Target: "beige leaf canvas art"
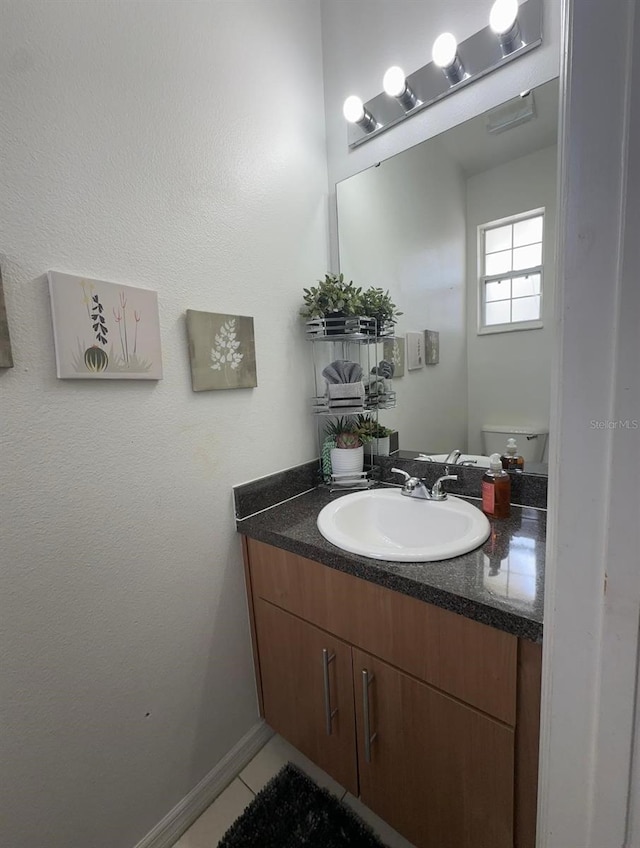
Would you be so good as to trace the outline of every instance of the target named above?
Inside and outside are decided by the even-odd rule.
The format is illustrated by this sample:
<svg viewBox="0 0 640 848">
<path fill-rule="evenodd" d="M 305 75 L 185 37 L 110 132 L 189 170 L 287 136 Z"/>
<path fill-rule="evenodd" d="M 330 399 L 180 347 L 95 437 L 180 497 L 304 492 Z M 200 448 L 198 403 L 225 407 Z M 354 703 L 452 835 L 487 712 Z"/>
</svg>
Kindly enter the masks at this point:
<svg viewBox="0 0 640 848">
<path fill-rule="evenodd" d="M 405 371 L 405 342 L 404 338 L 392 338 L 384 341 L 383 348 L 383 353 L 384 359 L 392 363 L 394 367 L 394 372 L 393 377 L 398 378 L 403 376 Z"/>
<path fill-rule="evenodd" d="M 188 310 L 186 318 L 192 383 L 192 387 L 194 392 L 229 389 L 252 388 L 257 386 L 257 376 L 253 317 Z"/>
<path fill-rule="evenodd" d="M 434 365 L 439 364 L 439 355 L 440 351 L 439 336 L 439 331 L 424 330 L 425 340 L 425 365 Z"/>
<path fill-rule="evenodd" d="M 105 379 L 158 380 L 162 378 L 161 346 L 157 295 L 154 291 L 122 284 L 48 271 L 58 378 L 64 379 Z"/>
</svg>

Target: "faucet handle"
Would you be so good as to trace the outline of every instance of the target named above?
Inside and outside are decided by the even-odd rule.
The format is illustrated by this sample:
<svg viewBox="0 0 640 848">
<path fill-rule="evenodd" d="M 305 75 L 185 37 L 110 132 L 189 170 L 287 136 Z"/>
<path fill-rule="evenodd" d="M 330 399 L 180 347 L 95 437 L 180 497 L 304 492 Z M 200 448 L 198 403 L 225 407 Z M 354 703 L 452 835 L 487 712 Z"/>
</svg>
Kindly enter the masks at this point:
<svg viewBox="0 0 640 848">
<path fill-rule="evenodd" d="M 445 481 L 458 481 L 458 475 L 452 475 L 448 473 L 435 480 L 431 492 L 431 500 L 444 500 L 447 498 L 447 494 L 442 488 L 442 483 Z"/>
<path fill-rule="evenodd" d="M 402 489 L 402 494 L 412 495 L 417 490 L 423 490 L 427 491 L 423 481 L 416 477 L 412 476 L 403 470 L 396 468 L 391 468 L 392 472 L 402 475 L 404 479 L 404 483 Z"/>
</svg>

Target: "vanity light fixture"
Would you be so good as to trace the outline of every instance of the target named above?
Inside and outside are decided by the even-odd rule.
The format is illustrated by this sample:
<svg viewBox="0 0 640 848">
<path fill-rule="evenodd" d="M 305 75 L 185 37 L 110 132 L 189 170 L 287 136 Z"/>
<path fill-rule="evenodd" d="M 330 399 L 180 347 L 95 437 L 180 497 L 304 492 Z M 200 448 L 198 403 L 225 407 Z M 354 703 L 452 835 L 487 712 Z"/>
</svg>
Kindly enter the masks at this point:
<svg viewBox="0 0 640 848">
<path fill-rule="evenodd" d="M 490 12 L 489 22 L 491 30 L 497 35 L 503 58 L 515 50 L 523 46 L 523 42 L 518 20 L 518 0 L 495 0 Z"/>
<path fill-rule="evenodd" d="M 400 67 L 389 68 L 384 76 L 382 92 L 365 102 L 356 96 L 348 97 L 343 106 L 343 114 L 347 121 L 347 142 L 350 150 L 364 143 L 458 91 L 533 50 L 542 44 L 542 13 L 545 0 L 489 0 L 486 7 L 491 8 L 488 24 L 459 43 L 451 32 L 442 32 L 435 41 L 432 50 L 432 60 L 406 75 Z"/>
<path fill-rule="evenodd" d="M 357 95 L 353 95 L 346 98 L 343 105 L 343 115 L 348 122 L 356 124 L 362 128 L 367 133 L 371 132 L 377 128 L 377 122 L 371 113 L 365 108 L 361 99 Z"/>
<path fill-rule="evenodd" d="M 456 38 L 450 32 L 445 32 L 438 36 L 433 45 L 432 52 L 432 58 L 435 65 L 441 68 L 450 85 L 454 85 L 462 81 L 465 77 L 466 73 L 458 54 L 458 47 Z"/>
<path fill-rule="evenodd" d="M 397 99 L 402 106 L 407 112 L 414 108 L 419 102 L 414 92 L 408 84 L 403 70 L 397 66 L 392 66 L 386 72 L 383 78 L 383 87 L 386 94 Z"/>
</svg>

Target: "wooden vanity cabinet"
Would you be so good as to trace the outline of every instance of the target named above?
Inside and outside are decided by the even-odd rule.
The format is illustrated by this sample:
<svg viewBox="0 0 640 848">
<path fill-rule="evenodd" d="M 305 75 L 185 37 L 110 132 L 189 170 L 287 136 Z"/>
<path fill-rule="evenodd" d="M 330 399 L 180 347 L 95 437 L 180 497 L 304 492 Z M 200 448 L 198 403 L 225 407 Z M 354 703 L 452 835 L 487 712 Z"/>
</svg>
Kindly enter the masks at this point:
<svg viewBox="0 0 640 848">
<path fill-rule="evenodd" d="M 332 776 L 415 845 L 426 848 L 533 848 L 535 841 L 540 660 L 540 646 L 447 611 L 254 540 L 244 539 L 245 565 L 261 711 L 268 724 Z"/>
<path fill-rule="evenodd" d="M 255 602 L 255 618 L 262 682 L 263 712 L 268 724 L 353 794 L 358 794 L 353 678 L 351 647 L 334 636 L 319 629 L 258 598 Z"/>
</svg>

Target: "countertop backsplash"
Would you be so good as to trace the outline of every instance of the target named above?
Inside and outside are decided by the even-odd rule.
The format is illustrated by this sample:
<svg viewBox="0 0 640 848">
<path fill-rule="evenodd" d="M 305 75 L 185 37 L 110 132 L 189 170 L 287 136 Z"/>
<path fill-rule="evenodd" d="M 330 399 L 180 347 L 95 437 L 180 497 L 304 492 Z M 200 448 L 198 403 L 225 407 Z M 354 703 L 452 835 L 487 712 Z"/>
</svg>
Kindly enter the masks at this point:
<svg viewBox="0 0 640 848">
<path fill-rule="evenodd" d="M 319 460 L 312 460 L 305 463 L 234 487 L 235 516 L 240 520 L 312 489 L 321 483 Z M 383 483 L 397 484 L 401 482 L 399 476 L 391 472 L 391 468 L 398 467 L 415 476 L 425 478 L 430 486 L 445 473 L 445 465 L 441 463 L 431 463 L 393 456 L 389 457 L 376 457 L 376 466 L 373 473 Z M 546 509 L 547 503 L 547 478 L 543 476 L 511 472 L 511 501 L 513 505 Z M 460 478 L 455 482 L 447 481 L 446 490 L 453 494 L 477 498 L 481 497 L 481 481 L 485 469 L 450 464 L 449 470 Z"/>
</svg>

